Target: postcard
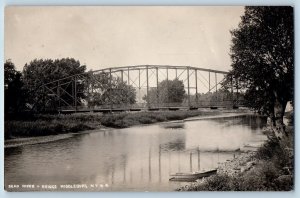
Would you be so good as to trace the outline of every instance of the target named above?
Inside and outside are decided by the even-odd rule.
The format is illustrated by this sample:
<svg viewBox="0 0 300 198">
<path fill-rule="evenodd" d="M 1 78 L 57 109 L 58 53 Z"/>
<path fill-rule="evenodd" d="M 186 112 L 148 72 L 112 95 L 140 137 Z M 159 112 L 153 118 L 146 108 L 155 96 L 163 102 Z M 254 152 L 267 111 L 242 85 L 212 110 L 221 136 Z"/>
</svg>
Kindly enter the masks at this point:
<svg viewBox="0 0 300 198">
<path fill-rule="evenodd" d="M 294 18 L 294 8 L 288 6 L 6 6 L 5 11 L 5 54 L 4 67 L 5 125 L 4 162 L 5 190 L 10 192 L 23 191 L 113 191 L 150 192 L 187 191 L 290 191 L 294 189 Z"/>
</svg>

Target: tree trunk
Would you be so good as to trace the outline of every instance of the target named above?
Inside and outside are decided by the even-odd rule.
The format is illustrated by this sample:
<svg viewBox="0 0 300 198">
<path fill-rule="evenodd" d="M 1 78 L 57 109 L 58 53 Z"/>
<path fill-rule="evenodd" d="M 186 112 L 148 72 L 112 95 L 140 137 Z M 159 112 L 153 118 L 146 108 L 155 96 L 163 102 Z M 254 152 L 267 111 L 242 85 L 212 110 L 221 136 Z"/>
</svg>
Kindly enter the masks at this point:
<svg viewBox="0 0 300 198">
<path fill-rule="evenodd" d="M 276 97 L 274 105 L 274 113 L 271 114 L 271 127 L 276 137 L 280 140 L 288 135 L 286 132 L 285 128 L 285 124 L 283 122 L 283 118 L 285 111 L 285 110 L 287 103 L 286 101 L 279 101 L 277 97 Z"/>
</svg>

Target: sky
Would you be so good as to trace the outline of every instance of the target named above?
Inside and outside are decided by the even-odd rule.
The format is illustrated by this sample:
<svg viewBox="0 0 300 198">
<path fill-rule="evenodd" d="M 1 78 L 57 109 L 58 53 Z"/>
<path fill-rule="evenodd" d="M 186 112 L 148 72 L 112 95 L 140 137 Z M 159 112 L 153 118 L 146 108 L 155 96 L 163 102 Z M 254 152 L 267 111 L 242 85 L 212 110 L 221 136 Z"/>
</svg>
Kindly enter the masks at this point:
<svg viewBox="0 0 300 198">
<path fill-rule="evenodd" d="M 86 65 L 88 70 L 95 70 L 109 67 L 137 65 L 166 65 L 189 66 L 228 71 L 231 63 L 229 53 L 230 53 L 231 37 L 230 30 L 237 28 L 244 11 L 244 7 L 238 6 L 215 7 L 201 6 L 102 6 L 22 6 L 8 6 L 5 10 L 5 60 L 10 59 L 16 66 L 16 70 L 21 70 L 25 64 L 35 59 L 57 59 L 71 57 Z"/>
</svg>

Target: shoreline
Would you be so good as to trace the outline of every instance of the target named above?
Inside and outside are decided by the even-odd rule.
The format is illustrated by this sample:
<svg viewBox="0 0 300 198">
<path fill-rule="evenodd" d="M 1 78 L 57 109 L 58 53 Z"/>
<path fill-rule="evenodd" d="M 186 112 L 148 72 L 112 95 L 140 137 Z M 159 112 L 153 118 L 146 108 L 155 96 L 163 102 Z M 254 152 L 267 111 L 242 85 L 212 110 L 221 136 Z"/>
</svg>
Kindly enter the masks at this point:
<svg viewBox="0 0 300 198">
<path fill-rule="evenodd" d="M 257 164 L 257 160 L 255 160 L 254 156 L 257 151 L 250 151 L 250 150 L 246 152 L 239 152 L 239 156 L 238 154 L 234 159 L 228 160 L 226 162 L 220 163 L 217 169 L 217 173 L 216 176 L 223 176 L 225 175 L 231 177 L 238 177 L 238 175 L 242 173 L 250 170 Z M 195 191 L 196 188 L 205 184 L 209 179 L 214 178 L 211 176 L 196 181 L 191 183 L 188 185 L 182 186 L 179 188 L 175 189 L 175 191 Z"/>
<path fill-rule="evenodd" d="M 91 133 L 101 132 L 108 129 L 109 128 L 96 128 L 98 129 L 88 130 L 82 131 L 78 133 L 68 133 L 53 135 L 44 136 L 28 137 L 24 137 L 9 139 L 4 141 L 4 149 L 9 148 L 18 147 L 28 145 L 38 144 L 52 142 L 69 138 L 73 137 L 77 135 L 81 135 Z"/>
<path fill-rule="evenodd" d="M 6 139 L 4 142 L 4 148 L 9 148 L 35 144 L 44 143 L 60 140 L 73 137 L 73 136 L 78 135 L 97 132 L 102 132 L 106 130 L 122 129 L 120 128 L 107 127 L 102 125 L 98 125 L 96 128 L 87 130 L 83 130 L 76 132 L 72 132 L 64 133 L 49 135 L 37 136 L 19 137 L 15 137 L 10 139 Z M 228 111 L 224 112 L 216 111 L 212 111 L 216 114 L 212 115 L 201 115 L 193 116 L 178 120 L 159 121 L 148 124 L 140 124 L 142 123 L 132 125 L 127 127 L 122 127 L 124 128 L 137 127 L 146 126 L 154 124 L 157 124 L 173 122 L 182 122 L 196 121 L 208 119 L 213 119 L 226 117 L 230 117 L 248 115 L 253 114 L 253 112 L 251 113 L 250 111 L 246 113 L 242 111 L 243 112 L 239 112 L 235 111 Z"/>
<path fill-rule="evenodd" d="M 249 150 L 246 152 L 241 152 L 235 158 L 219 164 L 217 174 L 191 183 L 191 184 L 179 187 L 174 191 L 289 191 L 293 190 L 294 181 L 293 180 L 293 151 L 281 147 L 275 139 L 266 139 L 262 145 L 253 150 Z M 293 135 L 288 139 L 283 142 L 284 145 L 293 144 Z M 287 127 L 287 131 L 293 134 L 294 129 L 291 125 Z M 267 128 L 266 133 L 272 133 Z"/>
</svg>

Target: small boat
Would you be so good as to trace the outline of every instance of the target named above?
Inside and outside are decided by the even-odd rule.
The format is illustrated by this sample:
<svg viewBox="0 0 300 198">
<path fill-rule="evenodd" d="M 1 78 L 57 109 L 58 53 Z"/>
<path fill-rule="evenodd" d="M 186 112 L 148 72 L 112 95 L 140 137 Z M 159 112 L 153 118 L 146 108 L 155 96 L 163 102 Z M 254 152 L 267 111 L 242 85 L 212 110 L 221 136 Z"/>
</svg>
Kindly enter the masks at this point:
<svg viewBox="0 0 300 198">
<path fill-rule="evenodd" d="M 168 180 L 170 181 L 174 181 L 191 182 L 196 181 L 198 179 L 205 178 L 203 177 L 208 177 L 217 173 L 217 169 L 213 169 L 211 170 L 199 172 L 183 173 L 177 173 L 169 176 L 172 177 Z"/>
</svg>

